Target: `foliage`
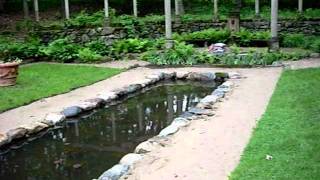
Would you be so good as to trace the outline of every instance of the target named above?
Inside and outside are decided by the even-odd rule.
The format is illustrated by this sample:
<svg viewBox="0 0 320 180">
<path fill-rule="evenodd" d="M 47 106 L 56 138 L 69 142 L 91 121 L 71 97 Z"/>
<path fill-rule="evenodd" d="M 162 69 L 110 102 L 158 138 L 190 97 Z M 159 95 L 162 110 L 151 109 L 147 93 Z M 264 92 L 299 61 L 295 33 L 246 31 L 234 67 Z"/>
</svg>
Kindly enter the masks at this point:
<svg viewBox="0 0 320 180">
<path fill-rule="evenodd" d="M 85 11 L 81 11 L 81 12 L 72 18 L 66 21 L 65 23 L 67 27 L 98 27 L 103 25 L 105 19 L 104 16 L 104 11 L 98 11 L 92 14 L 90 14 Z M 110 9 L 109 14 L 110 12 L 110 17 L 114 16 L 115 12 L 113 9 Z"/>
<path fill-rule="evenodd" d="M 152 42 L 149 40 L 143 39 L 139 39 L 135 38 L 133 39 L 127 39 L 115 41 L 112 46 L 112 51 L 113 55 L 118 56 L 122 54 L 133 53 L 139 53 L 147 51 L 148 49 L 152 47 Z"/>
<path fill-rule="evenodd" d="M 31 64 L 20 67 L 19 72 L 19 77 L 17 81 L 17 85 L 10 87 L 2 87 L 0 93 L 1 100 L 0 107 L 0 112 L 2 112 L 9 109 L 28 104 L 36 100 L 54 95 L 68 92 L 76 88 L 92 84 L 93 83 L 107 78 L 117 74 L 121 72 L 121 69 L 105 68 L 101 68 L 90 66 L 83 66 L 58 64 L 38 63 L 36 64 Z"/>
<path fill-rule="evenodd" d="M 210 29 L 206 29 L 208 30 L 199 31 L 191 33 L 183 33 L 180 35 L 175 35 L 175 37 L 174 38 L 179 41 L 195 41 L 200 40 L 214 42 L 227 42 L 229 38 L 230 34 L 231 33 L 227 30 L 222 30 Z"/>
<path fill-rule="evenodd" d="M 109 55 L 111 51 L 111 47 L 101 40 L 94 40 L 96 41 L 92 41 L 85 44 L 85 47 L 89 48 L 90 50 L 96 52 L 94 53 L 101 54 L 102 56 L 106 56 Z"/>
<path fill-rule="evenodd" d="M 78 58 L 78 51 L 80 48 L 80 46 L 76 44 L 72 43 L 67 39 L 57 39 L 49 44 L 47 47 L 45 47 L 41 50 L 45 55 L 54 60 L 60 62 L 71 62 Z"/>
<path fill-rule="evenodd" d="M 242 29 L 238 32 L 236 32 L 232 34 L 232 41 L 238 45 L 241 46 L 251 46 L 255 43 L 253 42 L 259 40 L 265 41 L 267 41 L 270 39 L 271 35 L 269 31 L 262 31 L 252 32 L 245 29 Z"/>
<path fill-rule="evenodd" d="M 112 25 L 115 26 L 119 26 L 123 27 L 127 34 L 129 38 L 137 38 L 138 36 L 143 37 L 143 36 L 148 34 L 148 31 L 145 26 L 145 22 L 136 17 L 127 15 L 123 15 L 116 17 L 112 18 Z"/>
<path fill-rule="evenodd" d="M 143 54 L 142 59 L 158 65 L 190 65 L 195 64 L 197 63 L 197 59 L 196 57 L 198 53 L 196 51 L 191 45 L 187 45 L 184 43 L 178 43 L 176 42 L 173 49 L 166 49 L 161 51 L 153 50 L 147 52 Z"/>
<path fill-rule="evenodd" d="M 41 46 L 42 46 L 39 39 L 38 38 L 28 37 L 24 42 L 20 42 L 16 41 L 13 39 L 7 39 L 7 41 L 0 41 L 0 59 L 6 60 L 7 59 L 13 59 L 17 58 L 22 59 L 37 58 L 42 56 L 43 55 L 40 51 Z"/>
<path fill-rule="evenodd" d="M 283 36 L 282 46 L 287 47 L 304 47 L 306 43 L 305 40 L 305 35 L 303 34 L 287 34 Z"/>
<path fill-rule="evenodd" d="M 82 62 L 93 62 L 100 61 L 102 58 L 102 56 L 93 51 L 88 48 L 84 48 L 80 49 L 78 53 L 79 53 L 79 60 Z"/>
<path fill-rule="evenodd" d="M 319 164 L 320 158 L 318 154 L 320 147 L 319 139 L 320 137 L 320 125 L 318 117 L 320 110 L 318 105 L 320 102 L 320 98 L 314 98 L 320 96 L 320 68 L 314 68 L 313 69 L 293 70 L 283 72 L 276 89 L 265 113 L 262 117 L 254 131 L 249 143 L 245 149 L 244 153 L 241 157 L 240 163 L 230 177 L 231 180 L 236 180 L 243 179 L 247 180 L 268 179 L 317 179 L 320 177 Z M 266 155 L 273 156 L 272 160 L 266 160 Z"/>
<path fill-rule="evenodd" d="M 318 38 L 314 40 L 311 46 L 311 49 L 316 52 L 320 53 L 320 39 Z"/>
</svg>

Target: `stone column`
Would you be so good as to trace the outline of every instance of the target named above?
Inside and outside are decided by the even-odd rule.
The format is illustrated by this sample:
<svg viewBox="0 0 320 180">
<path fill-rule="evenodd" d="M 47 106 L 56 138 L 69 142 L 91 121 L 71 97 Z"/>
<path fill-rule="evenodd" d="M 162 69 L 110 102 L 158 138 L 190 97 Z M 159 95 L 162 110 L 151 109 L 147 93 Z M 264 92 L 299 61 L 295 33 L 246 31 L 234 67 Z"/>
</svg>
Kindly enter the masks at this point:
<svg viewBox="0 0 320 180">
<path fill-rule="evenodd" d="M 279 50 L 279 46 L 278 31 L 278 0 L 271 0 L 271 37 L 270 46 L 270 50 L 276 51 Z"/>
<path fill-rule="evenodd" d="M 135 17 L 138 17 L 137 2 L 137 0 L 133 0 L 133 12 Z"/>
<path fill-rule="evenodd" d="M 104 6 L 105 20 L 105 26 L 108 26 L 106 27 L 110 26 L 109 11 L 109 5 L 108 0 L 104 0 Z"/>
<path fill-rule="evenodd" d="M 255 0 L 255 15 L 257 18 L 260 17 L 260 4 L 259 0 Z"/>
<path fill-rule="evenodd" d="M 23 5 L 24 17 L 25 19 L 29 19 L 29 9 L 27 0 L 23 0 Z"/>
<path fill-rule="evenodd" d="M 180 12 L 179 1 L 182 1 L 180 0 L 175 0 L 175 22 L 178 24 L 182 23 L 181 22 Z"/>
<path fill-rule="evenodd" d="M 179 0 L 178 2 L 179 6 L 180 15 L 184 15 L 184 7 L 183 0 Z"/>
<path fill-rule="evenodd" d="M 166 43 L 166 48 L 169 49 L 173 47 L 172 32 L 172 26 L 171 9 L 171 0 L 166 0 L 164 1 L 165 5 L 165 27 Z"/>
<path fill-rule="evenodd" d="M 303 13 L 303 0 L 299 0 L 298 3 L 298 11 L 299 13 Z"/>
<path fill-rule="evenodd" d="M 35 18 L 38 23 L 40 19 L 39 16 L 39 11 L 38 0 L 34 0 L 34 4 Z"/>
<path fill-rule="evenodd" d="M 66 19 L 70 19 L 69 6 L 69 0 L 64 0 L 64 5 L 65 9 L 64 7 L 65 11 L 65 17 Z"/>
<path fill-rule="evenodd" d="M 218 0 L 213 0 L 214 8 L 214 14 L 213 21 L 216 22 L 219 20 L 218 13 Z"/>
</svg>

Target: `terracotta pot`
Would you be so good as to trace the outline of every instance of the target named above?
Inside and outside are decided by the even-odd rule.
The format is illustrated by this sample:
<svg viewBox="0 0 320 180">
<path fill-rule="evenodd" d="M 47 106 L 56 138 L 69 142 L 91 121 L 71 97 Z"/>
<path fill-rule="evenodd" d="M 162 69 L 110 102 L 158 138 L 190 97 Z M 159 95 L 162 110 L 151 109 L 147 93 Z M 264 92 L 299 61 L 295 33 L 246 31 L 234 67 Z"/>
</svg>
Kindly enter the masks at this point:
<svg viewBox="0 0 320 180">
<path fill-rule="evenodd" d="M 5 86 L 11 86 L 16 84 L 16 80 L 18 75 L 18 71 L 19 65 L 21 63 L 15 62 L 11 62 L 13 63 L 0 63 L 0 86 L 4 87 Z"/>
</svg>

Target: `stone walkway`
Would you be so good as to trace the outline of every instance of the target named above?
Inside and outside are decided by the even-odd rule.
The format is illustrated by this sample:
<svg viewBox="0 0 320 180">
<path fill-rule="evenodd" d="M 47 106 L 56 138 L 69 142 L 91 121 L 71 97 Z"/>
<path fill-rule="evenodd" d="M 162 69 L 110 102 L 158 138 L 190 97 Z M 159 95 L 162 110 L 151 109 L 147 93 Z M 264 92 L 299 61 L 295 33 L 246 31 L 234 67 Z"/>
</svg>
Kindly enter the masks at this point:
<svg viewBox="0 0 320 180">
<path fill-rule="evenodd" d="M 172 137 L 168 145 L 146 155 L 143 160 L 136 165 L 136 167 L 127 178 L 132 179 L 204 179 L 226 179 L 231 171 L 235 168 L 238 163 L 243 150 L 249 140 L 252 130 L 264 112 L 283 68 L 234 69 L 214 68 L 179 68 L 157 69 L 150 69 L 146 67 L 139 67 L 127 71 L 111 78 L 86 87 L 80 88 L 70 92 L 41 100 L 25 106 L 10 110 L 0 114 L 0 135 L 6 133 L 10 130 L 29 123 L 38 122 L 44 118 L 48 112 L 59 112 L 64 108 L 74 105 L 84 100 L 97 97 L 101 92 L 108 91 L 123 87 L 134 82 L 139 82 L 146 76 L 161 71 L 174 72 L 172 71 L 180 72 L 190 71 L 197 72 L 238 72 L 247 78 L 235 80 L 236 86 L 224 102 L 219 104 L 216 111 L 216 115 L 205 121 L 196 121 Z M 286 64 L 288 68 L 295 69 L 309 67 L 320 67 L 320 59 L 312 59 Z M 121 67 L 118 63 L 117 67 Z"/>
</svg>

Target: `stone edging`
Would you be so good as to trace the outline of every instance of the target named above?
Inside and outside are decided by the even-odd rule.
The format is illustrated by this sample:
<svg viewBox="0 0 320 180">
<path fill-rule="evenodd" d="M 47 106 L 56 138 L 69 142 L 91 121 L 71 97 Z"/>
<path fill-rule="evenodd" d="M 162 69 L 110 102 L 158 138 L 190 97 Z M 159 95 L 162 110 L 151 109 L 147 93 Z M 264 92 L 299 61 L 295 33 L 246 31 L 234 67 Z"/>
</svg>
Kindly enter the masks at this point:
<svg viewBox="0 0 320 180">
<path fill-rule="evenodd" d="M 65 108 L 59 113 L 50 113 L 42 120 L 18 127 L 10 130 L 5 134 L 0 134 L 0 147 L 9 145 L 15 141 L 32 136 L 58 124 L 71 117 L 77 116 L 83 112 L 89 111 L 101 107 L 114 101 L 121 97 L 138 91 L 145 87 L 152 85 L 162 80 L 167 80 L 171 79 L 184 80 L 211 81 L 221 78 L 238 79 L 242 77 L 237 72 L 223 73 L 201 72 L 159 72 L 147 76 L 138 83 L 131 84 L 115 90 L 100 93 L 97 97 L 80 102 L 76 105 Z M 159 135 L 144 142 L 137 146 L 135 152 L 127 155 L 121 159 L 120 164 L 116 165 L 101 175 L 99 179 L 107 179 L 113 177 L 112 179 L 117 179 L 127 172 L 134 163 L 142 159 L 144 153 L 150 152 L 155 145 L 159 144 L 158 138 L 163 138 L 169 135 L 176 133 L 181 127 L 186 126 L 190 123 L 189 120 L 196 119 L 203 116 L 211 116 L 214 114 L 208 109 L 212 109 L 213 105 L 214 104 L 224 97 L 225 93 L 229 92 L 232 86 L 232 81 L 226 81 L 209 95 L 202 99 L 195 108 L 191 108 L 190 110 L 174 120 L 171 125 L 162 130 Z M 113 175 L 109 173 L 113 171 Z"/>
</svg>

